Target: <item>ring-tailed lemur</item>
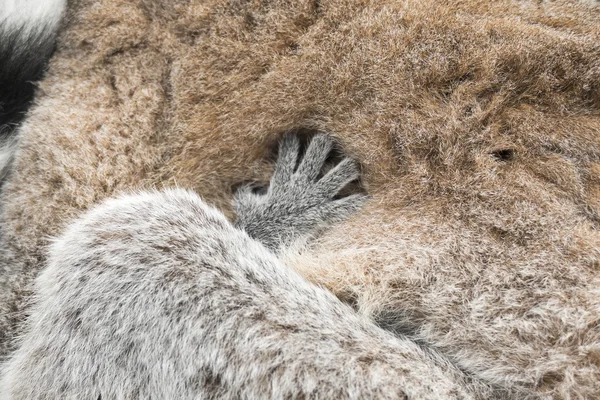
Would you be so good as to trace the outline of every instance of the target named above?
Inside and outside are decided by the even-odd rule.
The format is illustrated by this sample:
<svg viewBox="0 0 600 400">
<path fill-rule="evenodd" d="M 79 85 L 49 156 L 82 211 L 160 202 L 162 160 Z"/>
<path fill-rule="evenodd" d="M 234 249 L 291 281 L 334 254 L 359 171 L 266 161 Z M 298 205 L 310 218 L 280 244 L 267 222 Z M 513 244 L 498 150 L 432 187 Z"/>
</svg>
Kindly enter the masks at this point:
<svg viewBox="0 0 600 400">
<path fill-rule="evenodd" d="M 378 398 L 445 399 L 472 398 L 463 374 L 441 357 L 404 338 L 395 337 L 359 315 L 327 291 L 313 285 L 282 264 L 276 253 L 355 211 L 364 201 L 364 196 L 332 197 L 339 189 L 358 176 L 357 164 L 347 158 L 322 177 L 318 176 L 332 144 L 325 135 L 314 138 L 301 162 L 298 140 L 290 134 L 282 142 L 278 162 L 268 192 L 261 196 L 246 185 L 236 193 L 233 204 L 238 216 L 234 226 L 190 191 L 172 190 L 125 196 L 107 201 L 72 224 L 50 249 L 49 265 L 39 276 L 34 304 L 18 349 L 0 368 L 0 399 L 219 398 Z M 0 182 L 15 149 L 15 130 L 32 100 L 35 81 L 40 78 L 53 48 L 66 0 L 0 0 Z"/>
<path fill-rule="evenodd" d="M 326 135 L 316 135 L 301 158 L 298 139 L 290 134 L 283 139 L 273 177 L 265 194 L 257 194 L 245 186 L 236 193 L 234 203 L 238 216 L 235 225 L 192 192 L 178 189 L 127 195 L 108 201 L 80 217 L 51 245 L 48 265 L 36 281 L 36 297 L 19 347 L 3 368 L 0 384 L 0 398 L 5 400 L 38 399 L 284 399 L 307 398 L 338 399 L 472 399 L 462 374 L 448 362 L 407 339 L 396 337 L 358 314 L 326 290 L 311 284 L 281 262 L 276 253 L 331 223 L 347 217 L 363 205 L 366 195 L 336 196 L 342 187 L 359 176 L 359 168 L 348 158 L 321 176 L 320 172 L 333 143 Z"/>
<path fill-rule="evenodd" d="M 67 0 L 0 0 L 0 183 L 6 173 L 16 146 L 15 135 L 16 128 L 23 118 L 33 98 L 34 90 L 34 83 L 42 77 L 47 62 L 54 49 L 57 32 L 65 6 Z"/>
</svg>

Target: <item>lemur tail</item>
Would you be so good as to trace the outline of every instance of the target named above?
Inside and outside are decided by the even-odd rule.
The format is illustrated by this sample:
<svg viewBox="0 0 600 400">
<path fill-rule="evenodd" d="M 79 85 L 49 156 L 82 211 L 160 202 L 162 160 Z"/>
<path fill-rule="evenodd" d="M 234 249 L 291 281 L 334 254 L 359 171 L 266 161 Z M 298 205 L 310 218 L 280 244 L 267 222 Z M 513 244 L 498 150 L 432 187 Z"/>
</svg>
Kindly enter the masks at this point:
<svg viewBox="0 0 600 400">
<path fill-rule="evenodd" d="M 67 0 L 0 0 L 0 183 L 6 173 L 16 146 L 16 128 L 23 119 L 28 108 L 32 102 L 36 81 L 42 78 L 48 60 L 54 50 L 56 35 Z"/>
</svg>

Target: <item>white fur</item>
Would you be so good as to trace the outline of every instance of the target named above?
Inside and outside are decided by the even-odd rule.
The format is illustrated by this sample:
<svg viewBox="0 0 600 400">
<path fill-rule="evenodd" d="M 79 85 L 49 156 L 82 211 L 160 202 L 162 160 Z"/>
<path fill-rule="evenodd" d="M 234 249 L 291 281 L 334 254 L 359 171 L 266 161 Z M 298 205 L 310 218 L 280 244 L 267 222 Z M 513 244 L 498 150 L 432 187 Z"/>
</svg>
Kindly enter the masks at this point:
<svg viewBox="0 0 600 400">
<path fill-rule="evenodd" d="M 8 168 L 11 162 L 14 152 L 16 148 L 16 141 L 14 137 L 8 137 L 6 141 L 0 145 L 0 180 L 2 180 L 5 176 L 8 171 Z"/>
<path fill-rule="evenodd" d="M 63 11 L 66 5 L 66 0 L 0 0 L 0 25 L 10 29 L 19 29 L 23 27 L 27 30 L 37 29 L 41 26 L 45 26 L 45 29 L 51 30 L 55 30 L 60 22 Z"/>
</svg>

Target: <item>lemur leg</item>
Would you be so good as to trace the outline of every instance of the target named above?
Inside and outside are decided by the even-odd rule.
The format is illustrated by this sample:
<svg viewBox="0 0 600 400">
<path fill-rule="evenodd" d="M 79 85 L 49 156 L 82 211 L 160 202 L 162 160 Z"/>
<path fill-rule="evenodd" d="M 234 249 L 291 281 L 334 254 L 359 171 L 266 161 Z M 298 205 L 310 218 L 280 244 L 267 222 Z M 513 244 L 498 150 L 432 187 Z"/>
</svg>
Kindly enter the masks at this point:
<svg viewBox="0 0 600 400">
<path fill-rule="evenodd" d="M 0 399 L 185 399 L 208 398 L 228 399 L 293 398 L 353 399 L 454 399 L 471 397 L 458 371 L 408 340 L 395 337 L 362 318 L 327 291 L 313 285 L 282 264 L 265 246 L 228 222 L 223 214 L 203 203 L 196 194 L 179 189 L 125 196 L 110 200 L 76 220 L 50 248 L 49 264 L 37 279 L 37 295 L 20 348 L 5 365 L 0 386 Z"/>
</svg>

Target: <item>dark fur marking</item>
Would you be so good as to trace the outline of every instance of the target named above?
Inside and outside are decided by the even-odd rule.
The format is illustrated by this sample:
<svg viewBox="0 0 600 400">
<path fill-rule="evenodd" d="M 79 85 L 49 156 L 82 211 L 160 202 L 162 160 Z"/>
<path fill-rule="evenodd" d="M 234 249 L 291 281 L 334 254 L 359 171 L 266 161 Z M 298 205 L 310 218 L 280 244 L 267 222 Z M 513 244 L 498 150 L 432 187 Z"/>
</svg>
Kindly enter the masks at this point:
<svg viewBox="0 0 600 400">
<path fill-rule="evenodd" d="M 22 27 L 18 29 L 12 29 L 0 24 L 0 138 L 8 136 L 23 119 L 27 110 L 32 103 L 35 89 L 35 82 L 41 79 L 45 72 L 48 61 L 55 49 L 55 34 L 45 25 L 41 25 L 33 29 Z"/>
</svg>

